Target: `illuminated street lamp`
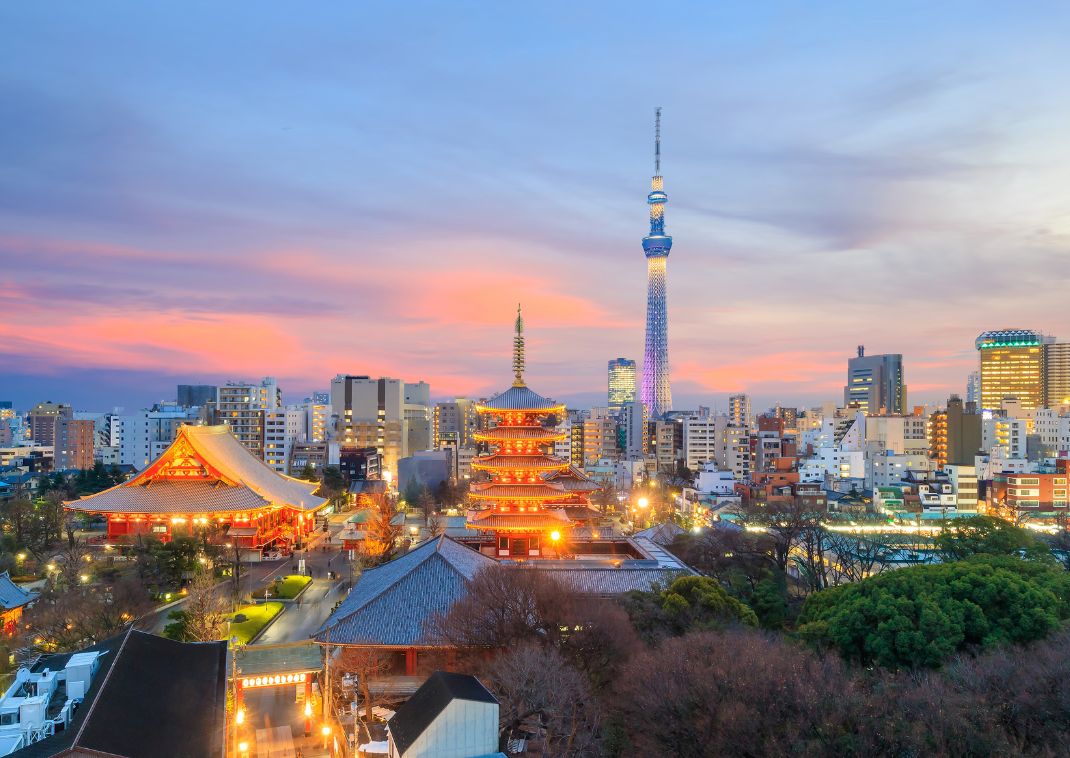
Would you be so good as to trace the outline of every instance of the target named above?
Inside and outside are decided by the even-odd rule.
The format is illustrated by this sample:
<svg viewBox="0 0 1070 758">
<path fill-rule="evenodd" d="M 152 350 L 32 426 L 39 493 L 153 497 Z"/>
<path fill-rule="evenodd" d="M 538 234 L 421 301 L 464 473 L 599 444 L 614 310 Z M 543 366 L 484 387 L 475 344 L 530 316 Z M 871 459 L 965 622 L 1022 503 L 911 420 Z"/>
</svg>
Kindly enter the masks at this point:
<svg viewBox="0 0 1070 758">
<path fill-rule="evenodd" d="M 637 502 L 637 504 L 640 509 L 644 509 L 649 506 L 649 502 L 648 498 L 644 497 L 640 497 Z"/>
<path fill-rule="evenodd" d="M 326 750 L 328 745 L 328 740 L 331 733 L 331 727 L 325 724 L 321 729 L 321 733 L 323 737 L 323 749 Z"/>
<path fill-rule="evenodd" d="M 304 710 L 305 724 L 305 736 L 307 737 L 311 736 L 312 730 L 312 719 L 313 711 L 311 701 L 306 699 Z"/>
<path fill-rule="evenodd" d="M 556 531 L 551 532 L 550 537 L 552 542 L 556 543 L 560 540 L 561 536 L 560 532 L 555 530 Z"/>
<path fill-rule="evenodd" d="M 238 743 L 238 750 L 240 755 L 244 757 L 248 755 L 249 747 L 248 742 L 243 741 Z"/>
<path fill-rule="evenodd" d="M 239 708 L 236 713 L 236 724 L 239 726 L 243 725 L 245 721 L 245 712 L 244 708 Z"/>
</svg>

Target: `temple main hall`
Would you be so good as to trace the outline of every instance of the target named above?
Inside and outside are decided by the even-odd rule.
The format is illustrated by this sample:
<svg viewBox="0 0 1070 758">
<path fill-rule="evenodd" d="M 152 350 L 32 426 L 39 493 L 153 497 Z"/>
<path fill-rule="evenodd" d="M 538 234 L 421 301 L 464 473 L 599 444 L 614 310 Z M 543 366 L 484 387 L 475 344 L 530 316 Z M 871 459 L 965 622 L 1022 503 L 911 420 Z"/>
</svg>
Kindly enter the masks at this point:
<svg viewBox="0 0 1070 758">
<path fill-rule="evenodd" d="M 288 550 L 314 529 L 314 516 L 328 501 L 313 494 L 319 484 L 283 476 L 245 449 L 225 425 L 207 426 L 186 425 L 179 428 L 176 439 L 160 457 L 128 482 L 66 504 L 66 509 L 107 518 L 106 541 L 113 543 L 133 542 L 140 536 L 167 542 L 179 535 L 219 537 L 246 551 L 262 551 L 269 548 Z"/>
</svg>

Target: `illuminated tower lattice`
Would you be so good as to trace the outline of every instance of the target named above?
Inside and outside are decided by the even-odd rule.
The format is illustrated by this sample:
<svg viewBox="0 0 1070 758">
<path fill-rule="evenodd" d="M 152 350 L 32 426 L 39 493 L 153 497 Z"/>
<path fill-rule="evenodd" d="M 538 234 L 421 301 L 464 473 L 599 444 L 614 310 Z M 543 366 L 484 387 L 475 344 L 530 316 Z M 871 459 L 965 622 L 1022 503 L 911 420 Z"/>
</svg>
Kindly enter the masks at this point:
<svg viewBox="0 0 1070 758">
<path fill-rule="evenodd" d="M 572 522 L 560 504 L 570 493 L 560 484 L 547 482 L 544 476 L 561 472 L 568 468 L 568 462 L 548 454 L 554 443 L 565 438 L 565 433 L 542 425 L 550 416 L 560 417 L 566 411 L 563 405 L 543 397 L 527 387 L 522 375 L 525 368 L 523 322 L 518 307 L 515 329 L 513 358 L 514 380 L 512 387 L 487 401 L 478 404 L 475 409 L 487 422 L 473 438 L 488 447 L 488 454 L 473 459 L 472 468 L 487 475 L 490 480 L 472 484 L 470 497 L 484 506 L 467 514 L 468 527 L 494 536 L 496 557 L 531 558 L 557 554 L 565 541 Z"/>
<path fill-rule="evenodd" d="M 650 209 L 650 232 L 643 240 L 643 246 L 648 266 L 648 284 L 646 334 L 641 389 L 641 400 L 646 407 L 651 418 L 659 418 L 672 408 L 669 369 L 667 332 L 666 277 L 667 260 L 672 244 L 672 237 L 665 234 L 664 207 L 667 202 L 667 196 L 663 188 L 663 178 L 660 174 L 660 107 L 656 110 L 655 171 L 647 201 Z"/>
</svg>

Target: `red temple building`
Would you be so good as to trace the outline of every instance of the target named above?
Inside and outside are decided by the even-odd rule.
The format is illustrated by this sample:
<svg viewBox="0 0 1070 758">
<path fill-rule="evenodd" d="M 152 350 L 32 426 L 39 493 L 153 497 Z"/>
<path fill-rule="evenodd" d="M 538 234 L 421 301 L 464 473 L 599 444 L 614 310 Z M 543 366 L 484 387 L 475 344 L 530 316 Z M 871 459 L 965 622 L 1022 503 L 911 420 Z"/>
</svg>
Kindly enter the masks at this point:
<svg viewBox="0 0 1070 758">
<path fill-rule="evenodd" d="M 543 425 L 547 418 L 565 413 L 564 405 L 543 397 L 528 388 L 523 380 L 524 360 L 523 322 L 518 307 L 513 364 L 515 379 L 512 387 L 487 401 L 477 404 L 476 410 L 484 420 L 483 430 L 475 434 L 475 440 L 488 445 L 489 453 L 472 460 L 472 469 L 489 475 L 489 480 L 471 485 L 470 497 L 485 506 L 467 512 L 468 527 L 493 536 L 496 542 L 492 555 L 505 558 L 533 558 L 558 555 L 558 548 L 573 523 L 561 505 L 552 505 L 568 499 L 570 494 L 562 486 L 547 481 L 545 477 L 567 470 L 568 462 L 548 454 L 547 448 L 565 437 L 564 433 Z"/>
<path fill-rule="evenodd" d="M 66 504 L 68 510 L 107 517 L 107 541 L 128 543 L 141 535 L 169 542 L 174 536 L 214 533 L 244 550 L 287 549 L 314 529 L 314 514 L 326 505 L 326 500 L 313 494 L 319 484 L 281 475 L 244 448 L 225 425 L 211 426 L 180 426 L 176 439 L 162 455 L 130 481 Z"/>
</svg>

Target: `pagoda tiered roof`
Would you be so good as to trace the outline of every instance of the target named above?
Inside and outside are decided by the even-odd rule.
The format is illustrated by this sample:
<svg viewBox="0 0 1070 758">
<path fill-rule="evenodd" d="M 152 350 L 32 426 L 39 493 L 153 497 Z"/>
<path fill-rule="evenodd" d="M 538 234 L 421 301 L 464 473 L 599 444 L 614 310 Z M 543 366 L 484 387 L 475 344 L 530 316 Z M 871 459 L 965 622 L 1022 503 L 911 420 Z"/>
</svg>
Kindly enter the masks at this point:
<svg viewBox="0 0 1070 758">
<path fill-rule="evenodd" d="M 559 413 L 565 411 L 565 406 L 540 395 L 521 383 L 517 383 L 505 391 L 488 400 L 476 405 L 477 412 L 485 413 L 492 412 L 524 412 Z"/>
<path fill-rule="evenodd" d="M 277 472 L 243 447 L 225 425 L 209 426 L 184 425 L 179 428 L 175 441 L 149 466 L 129 481 L 67 504 L 69 510 L 97 513 L 223 513 L 285 507 L 305 512 L 313 512 L 324 506 L 327 500 L 313 494 L 319 484 L 286 476 Z"/>
<path fill-rule="evenodd" d="M 471 497 L 477 499 L 495 500 L 505 503 L 522 500 L 545 501 L 555 498 L 563 497 L 568 494 L 561 488 L 547 483 L 543 481 L 530 483 L 508 483 L 491 481 L 472 485 L 470 492 Z"/>
<path fill-rule="evenodd" d="M 467 523 L 470 528 L 482 530 L 505 531 L 513 530 L 526 532 L 564 529 L 571 526 L 572 522 L 563 509 L 551 508 L 518 512 L 501 512 L 495 508 L 482 509 L 467 512 Z"/>
<path fill-rule="evenodd" d="M 569 464 L 565 460 L 547 455 L 513 455 L 496 452 L 489 455 L 476 458 L 471 463 L 473 469 L 502 472 L 507 471 L 556 472 L 566 468 Z"/>
<path fill-rule="evenodd" d="M 491 428 L 474 432 L 473 436 L 476 441 L 483 442 L 510 441 L 514 440 L 547 443 L 563 440 L 568 436 L 566 432 L 540 426 L 514 426 L 500 425 Z"/>
</svg>

